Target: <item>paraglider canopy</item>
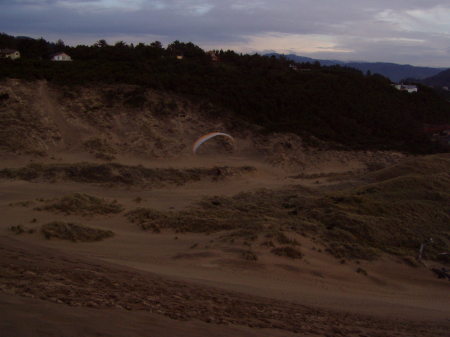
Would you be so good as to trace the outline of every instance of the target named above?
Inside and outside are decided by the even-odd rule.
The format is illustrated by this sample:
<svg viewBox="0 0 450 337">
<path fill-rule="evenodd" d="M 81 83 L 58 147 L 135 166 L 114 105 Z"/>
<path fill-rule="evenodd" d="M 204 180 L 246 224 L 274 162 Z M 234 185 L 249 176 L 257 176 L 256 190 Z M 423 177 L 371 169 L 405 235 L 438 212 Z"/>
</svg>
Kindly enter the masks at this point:
<svg viewBox="0 0 450 337">
<path fill-rule="evenodd" d="M 197 151 L 200 146 L 207 141 L 212 138 L 219 136 L 227 137 L 229 139 L 234 143 L 234 138 L 230 135 L 225 133 L 219 132 L 211 132 L 197 139 L 193 145 L 192 150 L 195 155 Z"/>
</svg>

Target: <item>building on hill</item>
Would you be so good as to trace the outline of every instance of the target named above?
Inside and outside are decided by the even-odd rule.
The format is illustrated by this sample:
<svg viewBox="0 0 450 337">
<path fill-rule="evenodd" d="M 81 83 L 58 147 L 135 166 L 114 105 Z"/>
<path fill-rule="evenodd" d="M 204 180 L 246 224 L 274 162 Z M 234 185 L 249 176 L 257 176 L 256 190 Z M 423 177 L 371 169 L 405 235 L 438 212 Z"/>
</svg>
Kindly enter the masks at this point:
<svg viewBox="0 0 450 337">
<path fill-rule="evenodd" d="M 418 89 L 416 85 L 411 85 L 397 84 L 392 85 L 397 89 L 401 91 L 407 91 L 409 93 L 413 93 L 418 92 Z"/>
<path fill-rule="evenodd" d="M 72 61 L 72 58 L 67 54 L 63 52 L 61 52 L 51 55 L 51 61 Z"/>
<path fill-rule="evenodd" d="M 8 58 L 12 60 L 14 60 L 20 58 L 20 52 L 16 50 L 12 49 L 0 49 L 0 58 Z"/>
</svg>

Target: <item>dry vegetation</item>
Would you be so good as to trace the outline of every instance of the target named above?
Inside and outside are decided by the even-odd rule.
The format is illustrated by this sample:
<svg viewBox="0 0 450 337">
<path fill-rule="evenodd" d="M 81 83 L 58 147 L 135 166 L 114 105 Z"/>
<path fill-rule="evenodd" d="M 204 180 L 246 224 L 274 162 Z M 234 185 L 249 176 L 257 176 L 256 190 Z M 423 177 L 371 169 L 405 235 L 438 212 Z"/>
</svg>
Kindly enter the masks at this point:
<svg viewBox="0 0 450 337">
<path fill-rule="evenodd" d="M 28 200 L 26 201 L 22 201 L 11 203 L 8 205 L 11 207 L 26 207 L 24 208 L 32 206 L 35 203 L 32 201 Z"/>
<path fill-rule="evenodd" d="M 12 247 L 2 241 L 0 247 L 2 262 L 0 266 L 0 288 L 3 292 L 79 307 L 119 309 L 131 311 L 148 311 L 179 320 L 198 320 L 209 323 L 246 326 L 254 328 L 273 328 L 296 332 L 301 336 L 338 336 L 359 337 L 364 336 L 379 337 L 392 336 L 405 337 L 416 336 L 439 337 L 448 336 L 448 326 L 434 323 L 388 319 L 377 319 L 372 317 L 348 313 L 342 313 L 308 307 L 294 302 L 248 295 L 244 293 L 236 293 L 211 287 L 186 283 L 167 279 L 130 269 L 121 269 L 113 265 L 108 265 L 63 255 L 59 255 L 47 250 L 33 250 L 26 247 Z M 269 335 L 263 330 L 254 332 L 260 335 Z"/>
<path fill-rule="evenodd" d="M 109 201 L 86 194 L 78 193 L 74 193 L 74 194 L 63 197 L 59 199 L 47 200 L 44 205 L 34 209 L 41 211 L 49 211 L 63 213 L 69 215 L 69 214 L 92 215 L 113 214 L 122 212 L 124 207 L 115 201 Z"/>
<path fill-rule="evenodd" d="M 27 85 L 19 85 L 19 81 L 11 80 L 0 84 L 0 151 L 8 153 L 19 153 L 39 155 L 45 155 L 49 145 L 60 139 L 60 135 L 57 129 L 49 120 L 44 118 L 41 112 L 41 108 L 38 104 L 34 104 L 37 93 L 34 85 L 32 90 L 27 90 Z"/>
<path fill-rule="evenodd" d="M 90 242 L 99 241 L 113 236 L 115 234 L 111 231 L 93 228 L 81 225 L 71 223 L 59 222 L 55 221 L 41 226 L 41 231 L 46 239 L 50 239 L 54 238 L 76 242 Z"/>
<path fill-rule="evenodd" d="M 209 198 L 187 209 L 177 212 L 162 212 L 144 208 L 139 208 L 126 214 L 130 221 L 139 225 L 143 229 L 158 232 L 163 229 L 170 229 L 180 232 L 207 232 L 230 231 L 223 238 L 231 242 L 241 238 L 244 242 L 253 242 L 259 239 L 264 240 L 261 245 L 271 248 L 278 244 L 294 246 L 299 243 L 289 237 L 289 233 L 309 236 L 325 245 L 328 252 L 339 258 L 374 259 L 383 252 L 405 256 L 415 256 L 421 243 L 432 237 L 434 244 L 428 248 L 426 253 L 428 258 L 436 258 L 438 254 L 448 250 L 450 246 L 450 162 L 448 155 L 439 155 L 418 159 L 412 159 L 404 164 L 366 175 L 367 182 L 358 187 L 347 188 L 341 191 L 313 192 L 302 187 L 294 187 L 290 190 L 276 191 L 263 190 L 252 193 L 242 193 L 230 198 L 220 197 Z M 411 175 L 409 167 L 414 168 Z"/>
<path fill-rule="evenodd" d="M 33 234 L 35 231 L 36 230 L 32 228 L 28 228 L 22 225 L 17 225 L 13 226 L 10 226 L 9 229 L 12 232 L 17 235 L 23 234 L 25 233 L 29 234 Z"/>
<path fill-rule="evenodd" d="M 110 160 L 114 160 L 117 153 L 117 151 L 106 139 L 97 137 L 93 137 L 88 139 L 89 140 L 84 141 L 83 145 L 86 150 L 97 158 L 110 161 Z"/>
<path fill-rule="evenodd" d="M 288 246 L 281 246 L 283 247 L 278 247 L 271 250 L 271 253 L 275 255 L 286 257 L 294 259 L 300 259 L 304 256 L 303 255 L 298 249 Z"/>
<path fill-rule="evenodd" d="M 136 185 L 148 187 L 160 187 L 168 184 L 181 185 L 191 182 L 195 182 L 204 179 L 208 179 L 215 181 L 238 175 L 254 172 L 255 168 L 247 166 L 241 167 L 231 167 L 225 166 L 221 167 L 205 168 L 176 169 L 170 168 L 158 169 L 146 168 L 142 166 L 130 166 L 113 163 L 103 164 L 77 163 L 75 164 L 30 164 L 21 168 L 0 170 L 0 178 L 7 179 L 16 179 L 30 181 L 44 181 L 48 182 L 67 181 L 86 183 Z"/>
<path fill-rule="evenodd" d="M 190 101 L 173 93 L 166 93 L 131 85 L 119 84 L 111 85 L 73 86 L 55 85 L 42 81 L 27 82 L 20 80 L 9 79 L 0 81 L 0 153 L 5 154 L 50 156 L 54 150 L 72 151 L 89 153 L 98 159 L 110 161 L 121 155 L 136 155 L 147 158 L 171 158 L 190 152 L 189 148 L 194 140 L 211 129 L 227 129 L 219 119 L 223 114 L 213 117 L 211 113 L 205 116 L 212 109 L 210 104 L 205 105 Z"/>
</svg>

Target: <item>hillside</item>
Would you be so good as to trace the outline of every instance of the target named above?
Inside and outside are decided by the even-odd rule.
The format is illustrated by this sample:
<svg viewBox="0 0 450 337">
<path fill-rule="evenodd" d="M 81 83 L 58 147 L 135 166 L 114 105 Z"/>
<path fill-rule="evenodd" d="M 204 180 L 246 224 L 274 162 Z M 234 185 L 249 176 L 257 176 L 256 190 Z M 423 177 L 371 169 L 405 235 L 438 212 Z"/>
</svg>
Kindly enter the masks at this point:
<svg viewBox="0 0 450 337">
<path fill-rule="evenodd" d="M 283 56 L 290 60 L 300 63 L 313 63 L 318 62 L 323 66 L 332 66 L 336 65 L 353 68 L 361 71 L 364 73 L 370 72 L 374 74 L 379 74 L 388 78 L 392 81 L 397 83 L 404 79 L 410 78 L 423 79 L 433 76 L 444 70 L 444 68 L 423 67 L 400 64 L 381 62 L 346 62 L 334 60 L 323 60 L 310 58 L 293 54 L 284 55 L 273 53 L 268 55 L 274 55 L 278 57 Z"/>
<path fill-rule="evenodd" d="M 225 160 L 230 155 L 253 158 L 269 165 L 297 173 L 289 178 L 311 181 L 323 179 L 353 180 L 353 187 L 342 187 L 338 193 L 324 194 L 289 188 L 289 192 L 251 193 L 235 199 L 217 201 L 220 207 L 212 208 L 202 205 L 174 216 L 158 212 L 150 216 L 158 227 L 191 230 L 195 232 L 238 229 L 234 219 L 247 222 L 259 233 L 266 217 L 281 219 L 280 227 L 289 226 L 295 232 L 311 232 L 318 234 L 331 251 L 337 249 L 338 254 L 346 257 L 371 258 L 383 251 L 413 255 L 415 247 L 429 235 L 440 238 L 441 251 L 448 245 L 445 230 L 450 221 L 446 207 L 450 204 L 447 156 L 407 162 L 395 167 L 378 170 L 402 160 L 402 155 L 390 152 L 334 150 L 322 141 L 313 147 L 294 134 L 265 134 L 256 126 L 236 127 L 236 121 L 213 116 L 196 104 L 179 97 L 128 85 L 107 85 L 100 87 L 66 87 L 61 89 L 44 81 L 32 83 L 15 80 L 9 80 L 0 84 L 0 89 L 10 97 L 0 106 L 2 157 L 9 161 L 26 164 L 26 158 L 32 158 L 32 163 L 23 167 L 0 169 L 0 179 L 20 180 L 32 182 L 67 182 L 157 188 L 173 185 L 183 186 L 198 181 L 230 180 L 255 174 L 259 170 L 253 165 L 230 165 L 230 162 L 241 163 L 241 159 Z M 234 148 L 222 141 L 214 141 L 202 148 L 199 154 L 224 156 L 224 162 L 211 168 L 147 168 L 134 165 L 136 157 L 146 160 L 191 160 L 190 146 L 199 136 L 213 130 L 225 130 L 231 132 L 240 147 Z M 389 244 L 383 234 L 394 221 L 399 234 L 391 233 Z M 137 92 L 144 103 L 138 108 L 128 102 Z M 255 215 L 240 214 L 241 209 L 259 209 Z M 142 214 L 138 213 L 130 217 L 139 222 Z M 202 227 L 204 218 L 209 218 L 209 226 Z M 327 230 L 339 228 L 337 234 L 331 234 Z M 305 228 L 296 228 L 299 222 L 307 224 Z M 375 222 L 378 227 L 378 232 L 370 228 Z M 370 170 L 377 170 L 369 175 L 363 175 Z M 195 221 L 202 228 L 195 230 Z M 194 221 L 192 225 L 184 222 Z"/>
<path fill-rule="evenodd" d="M 399 64 L 380 62 L 371 63 L 369 62 L 347 62 L 345 66 L 357 69 L 365 73 L 369 71 L 370 72 L 376 74 L 380 74 L 388 78 L 392 81 L 398 83 L 405 79 L 413 77 L 413 78 L 422 79 L 432 76 L 444 70 L 444 68 L 423 67 Z"/>
<path fill-rule="evenodd" d="M 433 76 L 425 78 L 421 82 L 425 84 L 433 87 L 440 88 L 445 87 L 450 88 L 450 69 L 443 71 Z"/>
<path fill-rule="evenodd" d="M 0 82 L 0 90 L 6 97 L 0 103 L 0 148 L 3 156 L 19 156 L 50 157 L 56 153 L 80 154 L 90 160 L 111 161 L 125 156 L 136 156 L 154 159 L 183 157 L 191 155 L 191 146 L 198 137 L 211 131 L 222 130 L 230 132 L 239 142 L 239 153 L 248 153 L 264 157 L 266 161 L 276 165 L 297 168 L 313 168 L 316 164 L 330 160 L 329 156 L 337 156 L 341 160 L 359 160 L 362 166 L 382 164 L 384 159 L 372 155 L 370 151 L 357 151 L 353 152 L 333 149 L 327 142 L 312 138 L 306 141 L 295 133 L 266 133 L 260 126 L 232 119 L 225 111 L 211 104 L 187 100 L 185 97 L 132 85 L 62 86 L 42 81 L 5 80 Z M 214 141 L 201 149 L 201 153 L 230 154 L 229 150 L 223 142 Z M 211 111 L 223 111 L 222 115 L 211 114 Z"/>
<path fill-rule="evenodd" d="M 409 95 L 394 89 L 386 78 L 376 75 L 364 75 L 357 71 L 339 67 L 325 68 L 315 65 L 302 65 L 300 71 L 291 70 L 288 61 L 254 55 L 239 55 L 230 51 L 217 53 L 221 62 L 213 62 L 206 53 L 194 45 L 175 42 L 165 49 L 154 45 L 133 47 L 125 45 L 109 46 L 82 46 L 66 48 L 76 61 L 63 64 L 42 60 L 24 59 L 13 62 L 3 61 L 0 68 L 0 78 L 44 79 L 56 86 L 64 86 L 69 94 L 80 86 L 123 84 L 139 86 L 128 97 L 127 104 L 132 105 L 137 109 L 150 104 L 142 93 L 149 89 L 176 95 L 187 101 L 199 103 L 206 114 L 232 121 L 244 129 L 249 125 L 260 127 L 266 132 L 291 132 L 301 137 L 313 146 L 319 138 L 335 148 L 343 147 L 349 149 L 397 150 L 419 153 L 441 151 L 422 133 L 423 123 L 432 124 L 450 123 L 450 104 L 431 90 L 421 89 L 417 95 Z M 178 52 L 186 55 L 182 61 L 175 58 Z M 111 94 L 109 100 L 114 100 L 115 96 Z M 2 93 L 3 101 L 7 97 Z"/>
<path fill-rule="evenodd" d="M 441 72 L 431 77 L 426 78 L 421 80 L 416 80 L 412 79 L 411 81 L 416 83 L 418 82 L 431 87 L 437 92 L 439 93 L 439 95 L 448 101 L 450 101 L 450 69 Z"/>
<path fill-rule="evenodd" d="M 446 254 L 450 248 L 450 154 L 420 156 L 391 151 L 359 150 L 291 132 L 274 132 L 209 100 L 135 84 L 96 82 L 61 84 L 60 78 L 51 81 L 14 79 L 0 80 L 0 190 L 0 309 L 5 320 L 0 320 L 0 330 L 10 337 L 99 335 L 108 336 L 283 336 L 386 336 L 386 332 L 401 337 L 445 337 L 448 331 L 448 280 L 437 278 L 433 270 L 449 267 Z M 194 156 L 191 145 L 200 136 L 213 130 L 231 133 L 234 142 L 221 138 L 210 139 Z M 416 259 L 421 243 L 427 243 L 421 260 Z M 71 66 L 49 65 L 65 74 Z"/>
</svg>

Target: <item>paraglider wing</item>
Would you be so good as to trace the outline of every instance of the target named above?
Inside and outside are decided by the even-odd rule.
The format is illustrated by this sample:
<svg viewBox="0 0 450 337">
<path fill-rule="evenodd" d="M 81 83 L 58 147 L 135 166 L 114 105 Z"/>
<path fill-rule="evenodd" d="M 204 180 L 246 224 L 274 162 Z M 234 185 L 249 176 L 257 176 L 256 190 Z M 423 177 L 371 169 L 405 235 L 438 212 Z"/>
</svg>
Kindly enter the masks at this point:
<svg viewBox="0 0 450 337">
<path fill-rule="evenodd" d="M 205 135 L 196 140 L 196 141 L 193 145 L 192 150 L 195 155 L 197 150 L 203 143 L 204 143 L 210 139 L 215 137 L 218 136 L 224 136 L 228 138 L 233 142 L 234 142 L 234 138 L 230 135 L 225 133 L 219 132 L 213 132 Z"/>
</svg>

